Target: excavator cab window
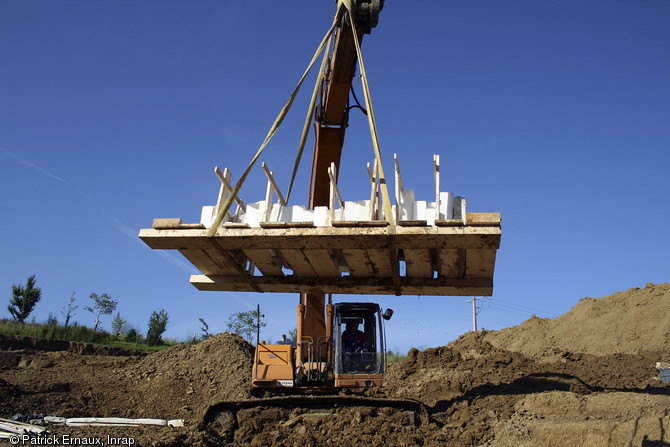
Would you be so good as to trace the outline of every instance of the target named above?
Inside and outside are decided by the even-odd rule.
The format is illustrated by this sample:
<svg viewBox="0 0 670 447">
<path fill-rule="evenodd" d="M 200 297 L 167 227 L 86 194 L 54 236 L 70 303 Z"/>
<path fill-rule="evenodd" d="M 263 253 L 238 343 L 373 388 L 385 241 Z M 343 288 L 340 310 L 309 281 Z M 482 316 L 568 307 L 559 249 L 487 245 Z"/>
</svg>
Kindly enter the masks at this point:
<svg viewBox="0 0 670 447">
<path fill-rule="evenodd" d="M 381 335 L 382 322 L 378 305 L 370 303 L 337 303 L 336 307 L 334 327 L 335 331 L 335 374 L 375 374 L 383 371 L 383 346 Z"/>
</svg>

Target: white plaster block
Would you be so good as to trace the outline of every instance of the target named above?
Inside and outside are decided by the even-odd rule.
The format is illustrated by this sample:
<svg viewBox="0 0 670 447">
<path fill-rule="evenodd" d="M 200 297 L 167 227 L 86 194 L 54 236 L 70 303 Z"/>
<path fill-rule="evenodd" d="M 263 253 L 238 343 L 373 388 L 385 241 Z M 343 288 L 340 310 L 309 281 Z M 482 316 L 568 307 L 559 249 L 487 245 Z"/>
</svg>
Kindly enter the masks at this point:
<svg viewBox="0 0 670 447">
<path fill-rule="evenodd" d="M 435 221 L 436 213 L 435 214 L 436 203 L 434 202 L 430 202 L 426 204 L 425 217 L 428 226 L 430 226 L 434 225 Z M 425 220 L 422 217 L 421 220 Z"/>
<path fill-rule="evenodd" d="M 201 212 L 201 216 L 200 223 L 206 227 L 206 228 L 210 228 L 213 222 L 214 218 L 213 214 L 215 206 L 203 206 Z"/>
<path fill-rule="evenodd" d="M 315 226 L 327 226 L 328 224 L 329 209 L 325 206 L 318 206 L 314 208 L 313 216 L 313 222 Z"/>
<path fill-rule="evenodd" d="M 259 222 L 263 219 L 265 212 L 265 201 L 261 201 L 259 202 L 251 203 L 246 205 L 246 212 L 243 217 L 242 222 L 247 224 L 251 227 L 255 227 L 256 228 L 260 227 Z"/>
<path fill-rule="evenodd" d="M 360 200 L 362 201 L 353 202 L 345 201 L 344 216 L 342 220 L 349 221 L 362 221 L 369 220 L 369 211 L 368 209 L 370 201 L 368 200 Z M 338 214 L 336 212 L 336 217 Z"/>
<path fill-rule="evenodd" d="M 400 197 L 400 213 L 399 220 L 414 220 L 413 210 L 413 206 L 415 199 L 414 193 L 413 189 L 406 189 L 401 192 Z"/>
<path fill-rule="evenodd" d="M 267 220 L 270 222 L 279 222 L 279 218 L 282 208 L 283 208 L 281 204 L 277 203 L 273 204 L 272 205 L 271 211 L 270 215 L 270 218 Z"/>
<path fill-rule="evenodd" d="M 449 219 L 453 219 L 454 197 L 452 193 L 448 192 L 440 192 L 440 220 Z"/>
<path fill-rule="evenodd" d="M 413 212 L 414 220 L 425 220 L 427 219 L 426 210 L 427 206 L 427 202 L 425 201 L 415 201 L 413 205 Z M 433 202 L 433 209 L 434 207 L 435 206 Z"/>
</svg>

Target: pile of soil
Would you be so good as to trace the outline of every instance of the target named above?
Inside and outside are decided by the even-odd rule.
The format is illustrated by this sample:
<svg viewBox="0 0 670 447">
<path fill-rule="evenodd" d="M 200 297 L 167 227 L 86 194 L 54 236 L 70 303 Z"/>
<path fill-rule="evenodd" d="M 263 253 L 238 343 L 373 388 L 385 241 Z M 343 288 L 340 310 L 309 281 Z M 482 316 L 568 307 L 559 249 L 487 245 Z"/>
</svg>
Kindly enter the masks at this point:
<svg viewBox="0 0 670 447">
<path fill-rule="evenodd" d="M 670 284 L 653 285 L 648 283 L 644 289 L 634 288 L 602 298 L 584 298 L 567 313 L 553 320 L 533 317 L 516 327 L 489 332 L 485 339 L 493 345 L 534 357 L 550 357 L 565 351 L 602 355 L 621 353 L 630 354 L 637 354 L 649 351 L 659 351 L 670 353 Z"/>
<path fill-rule="evenodd" d="M 212 424 L 202 424 L 206 409 L 222 401 L 253 401 L 250 388 L 253 348 L 239 336 L 224 332 L 196 345 L 182 345 L 151 354 L 62 345 L 60 350 L 44 341 L 1 338 L 0 356 L 0 417 L 9 417 L 15 413 L 47 413 L 67 417 L 144 417 L 187 420 L 185 428 L 51 428 L 51 432 L 83 436 L 132 436 L 138 445 L 165 446 L 188 445 L 378 445 L 550 446 L 670 445 L 670 384 L 662 384 L 653 365 L 658 361 L 670 361 L 670 284 L 650 285 L 643 289 L 633 289 L 602 298 L 583 298 L 570 312 L 553 320 L 532 318 L 518 326 L 498 331 L 471 332 L 446 346 L 419 351 L 413 348 L 404 362 L 390 366 L 383 388 L 364 390 L 367 397 L 414 399 L 422 403 L 424 411 L 387 405 L 256 405 L 238 412 L 232 429 L 218 432 Z"/>
</svg>

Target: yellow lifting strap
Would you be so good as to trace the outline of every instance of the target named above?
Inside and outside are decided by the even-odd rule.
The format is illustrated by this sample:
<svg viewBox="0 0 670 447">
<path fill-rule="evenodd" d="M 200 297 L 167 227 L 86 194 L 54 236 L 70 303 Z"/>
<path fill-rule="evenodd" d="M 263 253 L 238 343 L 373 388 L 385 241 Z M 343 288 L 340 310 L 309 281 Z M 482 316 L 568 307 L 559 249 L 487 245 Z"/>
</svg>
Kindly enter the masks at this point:
<svg viewBox="0 0 670 447">
<path fill-rule="evenodd" d="M 331 32 L 326 46 L 317 78 L 310 102 L 301 137 L 288 190 L 285 201 L 288 203 L 301 158 L 309 131 L 309 127 L 313 117 L 318 96 L 324 76 L 325 68 L 328 57 L 328 52 L 330 47 L 332 36 L 332 32 Z M 338 5 L 337 13 L 335 14 L 334 25 L 337 21 L 341 10 L 341 5 Z"/>
<path fill-rule="evenodd" d="M 326 45 L 329 42 L 336 25 L 341 5 L 338 5 L 338 12 L 335 16 L 333 23 L 323 39 L 296 87 L 292 93 L 271 127 L 265 139 L 248 166 L 219 210 L 215 219 L 207 233 L 208 237 L 215 236 L 226 214 L 229 210 L 235 198 L 239 192 L 246 178 L 257 160 L 270 140 L 273 136 L 285 117 L 289 110 L 302 84 L 317 58 Z"/>
<path fill-rule="evenodd" d="M 367 78 L 359 43 L 354 22 L 354 18 L 352 0 L 339 0 L 338 7 L 343 4 L 349 12 L 351 20 L 350 21 L 354 39 L 361 76 L 363 83 L 364 94 L 372 140 L 376 163 L 378 164 L 380 184 L 385 217 L 390 226 L 389 232 L 393 232 L 394 220 L 390 203 L 386 181 L 382 165 L 377 131 Z"/>
</svg>

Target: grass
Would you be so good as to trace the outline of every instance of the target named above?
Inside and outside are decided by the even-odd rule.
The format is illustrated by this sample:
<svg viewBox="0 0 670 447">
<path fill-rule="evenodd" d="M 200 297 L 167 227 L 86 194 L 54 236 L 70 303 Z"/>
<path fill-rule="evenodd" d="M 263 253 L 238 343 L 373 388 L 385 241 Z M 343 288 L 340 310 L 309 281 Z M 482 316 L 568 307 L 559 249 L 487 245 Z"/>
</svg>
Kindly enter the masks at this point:
<svg viewBox="0 0 670 447">
<path fill-rule="evenodd" d="M 66 327 L 58 324 L 26 323 L 21 323 L 11 320 L 2 319 L 0 322 L 0 333 L 10 335 L 69 341 L 107 346 L 112 346 L 144 351 L 158 351 L 177 344 L 173 339 L 160 345 L 151 346 L 143 343 L 143 340 L 131 341 L 123 340 L 122 337 L 117 337 L 105 331 L 97 331 L 82 325 L 71 325 Z"/>
<path fill-rule="evenodd" d="M 389 350 L 386 355 L 386 362 L 390 364 L 393 363 L 398 363 L 404 361 L 407 356 L 408 355 L 403 355 L 398 351 Z"/>
</svg>

